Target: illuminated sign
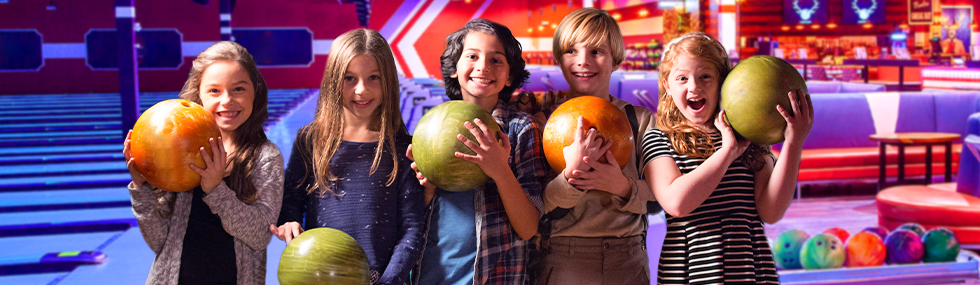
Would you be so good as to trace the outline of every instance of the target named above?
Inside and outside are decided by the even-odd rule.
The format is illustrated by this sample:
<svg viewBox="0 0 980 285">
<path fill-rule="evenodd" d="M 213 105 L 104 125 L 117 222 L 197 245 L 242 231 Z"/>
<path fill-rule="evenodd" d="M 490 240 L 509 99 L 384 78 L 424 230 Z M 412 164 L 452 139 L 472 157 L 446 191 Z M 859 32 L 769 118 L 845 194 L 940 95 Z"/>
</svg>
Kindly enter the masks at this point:
<svg viewBox="0 0 980 285">
<path fill-rule="evenodd" d="M 843 24 L 861 24 L 870 23 L 879 24 L 885 22 L 885 13 L 884 0 L 845 0 L 843 10 Z M 882 2 L 880 6 L 878 2 Z"/>
<path fill-rule="evenodd" d="M 933 0 L 909 0 L 909 25 L 930 25 L 933 21 Z"/>
<path fill-rule="evenodd" d="M 826 0 L 784 0 L 784 23 L 789 25 L 802 24 L 826 24 L 828 21 L 827 5 Z"/>
</svg>

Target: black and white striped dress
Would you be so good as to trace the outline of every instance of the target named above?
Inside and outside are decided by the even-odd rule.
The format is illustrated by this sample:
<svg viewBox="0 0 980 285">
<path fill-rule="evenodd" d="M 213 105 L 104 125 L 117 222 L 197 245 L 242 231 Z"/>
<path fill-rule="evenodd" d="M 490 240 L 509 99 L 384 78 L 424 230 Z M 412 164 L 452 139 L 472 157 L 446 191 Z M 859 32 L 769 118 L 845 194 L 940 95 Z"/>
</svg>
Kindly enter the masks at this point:
<svg viewBox="0 0 980 285">
<path fill-rule="evenodd" d="M 720 184 L 705 202 L 685 217 L 676 217 L 666 214 L 667 232 L 661 254 L 657 276 L 659 284 L 779 284 L 771 251 L 764 232 L 763 224 L 758 214 L 754 197 L 754 172 L 745 166 L 739 157 L 728 168 Z M 642 147 L 644 163 L 661 156 L 671 156 L 683 174 L 689 173 L 703 163 L 705 159 L 693 159 L 677 153 L 660 130 L 652 129 L 643 136 Z M 722 144 L 720 133 L 711 133 L 710 136 L 717 150 Z"/>
</svg>

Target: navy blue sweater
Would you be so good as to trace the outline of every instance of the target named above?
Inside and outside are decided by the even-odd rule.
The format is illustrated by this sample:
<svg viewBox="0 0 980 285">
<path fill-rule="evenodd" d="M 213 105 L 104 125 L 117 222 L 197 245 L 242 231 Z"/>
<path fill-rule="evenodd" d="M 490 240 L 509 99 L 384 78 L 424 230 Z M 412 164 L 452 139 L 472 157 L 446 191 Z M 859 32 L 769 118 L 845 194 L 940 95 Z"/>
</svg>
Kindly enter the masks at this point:
<svg viewBox="0 0 980 285">
<path fill-rule="evenodd" d="M 330 161 L 330 171 L 339 179 L 331 183 L 331 190 L 339 196 L 326 193 L 321 196 L 318 190 L 309 195 L 307 190 L 314 182 L 310 141 L 306 137 L 305 127 L 297 135 L 285 174 L 283 201 L 278 225 L 294 221 L 304 224 L 304 229 L 323 227 L 338 229 L 352 236 L 366 252 L 372 273 L 372 284 L 409 284 L 409 273 L 420 257 L 423 244 L 424 191 L 415 178 L 408 159 L 403 155 L 411 139 L 407 134 L 401 135 L 396 139 L 396 149 L 399 166 L 394 182 L 385 187 L 393 165 L 389 148 L 385 147 L 376 171 L 369 175 L 378 142 L 364 143 L 343 141 Z"/>
</svg>

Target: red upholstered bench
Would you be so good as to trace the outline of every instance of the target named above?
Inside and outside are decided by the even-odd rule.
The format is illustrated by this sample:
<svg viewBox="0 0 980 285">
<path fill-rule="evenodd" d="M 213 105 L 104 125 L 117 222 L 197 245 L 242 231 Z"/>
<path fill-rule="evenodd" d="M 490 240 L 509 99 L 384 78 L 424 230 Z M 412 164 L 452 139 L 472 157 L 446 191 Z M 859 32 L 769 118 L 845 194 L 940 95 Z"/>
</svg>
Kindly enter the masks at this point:
<svg viewBox="0 0 980 285">
<path fill-rule="evenodd" d="M 879 225 L 891 230 L 905 223 L 912 222 L 920 224 L 927 229 L 941 226 L 949 229 L 955 233 L 961 244 L 980 244 L 980 199 L 971 195 L 955 192 L 955 183 L 943 183 L 926 186 L 912 185 L 890 187 L 880 192 L 877 196 L 877 206 L 879 218 Z"/>
</svg>

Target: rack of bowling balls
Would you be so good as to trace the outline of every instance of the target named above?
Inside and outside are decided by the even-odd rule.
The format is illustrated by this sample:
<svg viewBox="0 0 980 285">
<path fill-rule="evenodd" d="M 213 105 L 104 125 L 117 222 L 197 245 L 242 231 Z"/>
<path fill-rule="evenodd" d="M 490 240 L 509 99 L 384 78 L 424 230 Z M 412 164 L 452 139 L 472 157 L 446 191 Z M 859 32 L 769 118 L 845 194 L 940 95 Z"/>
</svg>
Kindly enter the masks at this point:
<svg viewBox="0 0 980 285">
<path fill-rule="evenodd" d="M 869 227 L 852 235 L 843 229 L 835 227 L 813 235 L 797 229 L 782 232 L 772 244 L 773 256 L 780 273 L 780 280 L 786 284 L 796 283 L 817 284 L 869 284 L 880 282 L 903 284 L 922 284 L 923 280 L 942 282 L 958 280 L 976 280 L 980 275 L 976 253 L 962 251 L 954 233 L 946 228 L 938 227 L 927 231 L 920 224 L 908 223 L 890 231 L 882 227 Z"/>
<path fill-rule="evenodd" d="M 662 49 L 662 45 L 655 39 L 648 43 L 640 43 L 628 45 L 626 46 L 625 55 L 625 59 L 622 65 L 622 69 L 627 71 L 636 70 L 658 70 Z"/>
</svg>

